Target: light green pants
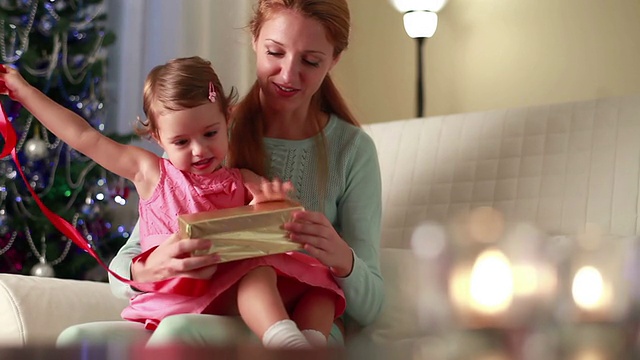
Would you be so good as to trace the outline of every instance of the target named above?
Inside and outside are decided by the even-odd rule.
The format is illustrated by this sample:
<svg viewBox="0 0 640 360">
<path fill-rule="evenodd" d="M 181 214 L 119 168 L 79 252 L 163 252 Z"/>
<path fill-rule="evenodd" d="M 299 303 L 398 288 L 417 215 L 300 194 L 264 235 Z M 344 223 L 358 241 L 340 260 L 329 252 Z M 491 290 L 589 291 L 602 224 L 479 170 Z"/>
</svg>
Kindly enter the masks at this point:
<svg viewBox="0 0 640 360">
<path fill-rule="evenodd" d="M 179 342 L 191 345 L 232 345 L 250 342 L 259 343 L 257 337 L 253 334 L 239 317 L 209 315 L 201 314 L 182 314 L 171 316 L 163 319 L 155 331 L 145 330 L 143 324 L 126 321 L 109 321 L 80 324 L 69 327 L 60 334 L 56 346 L 61 347 L 77 345 L 81 343 L 144 343 L 148 346 Z M 331 331 L 328 341 L 330 345 L 343 346 L 344 341 L 340 330 L 334 325 Z"/>
</svg>

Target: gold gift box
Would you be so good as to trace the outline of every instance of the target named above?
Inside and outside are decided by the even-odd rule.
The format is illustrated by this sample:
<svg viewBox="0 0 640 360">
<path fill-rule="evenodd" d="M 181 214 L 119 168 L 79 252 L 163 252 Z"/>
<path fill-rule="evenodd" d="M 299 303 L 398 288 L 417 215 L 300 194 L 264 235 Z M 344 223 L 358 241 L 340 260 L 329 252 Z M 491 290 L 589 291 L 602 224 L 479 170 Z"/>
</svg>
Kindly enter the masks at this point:
<svg viewBox="0 0 640 360">
<path fill-rule="evenodd" d="M 211 240 L 211 246 L 208 250 L 196 251 L 192 255 L 203 255 L 213 253 L 217 253 L 221 258 L 220 262 L 225 262 L 248 258 L 293 251 L 301 249 L 301 244 L 291 242 L 281 225 L 290 220 L 293 211 L 305 210 L 300 204 L 292 201 L 277 201 L 226 209 L 183 215 L 178 216 L 180 236 L 184 238 L 198 238 Z"/>
</svg>

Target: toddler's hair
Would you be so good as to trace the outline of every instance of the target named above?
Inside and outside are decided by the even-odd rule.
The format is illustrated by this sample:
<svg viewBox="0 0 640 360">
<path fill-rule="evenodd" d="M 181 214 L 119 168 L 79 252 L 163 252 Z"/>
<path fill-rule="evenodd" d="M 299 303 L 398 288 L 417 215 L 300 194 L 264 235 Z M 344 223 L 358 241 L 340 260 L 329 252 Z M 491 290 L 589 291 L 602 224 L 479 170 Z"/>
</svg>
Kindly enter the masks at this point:
<svg viewBox="0 0 640 360">
<path fill-rule="evenodd" d="M 154 67 L 147 76 L 144 87 L 143 96 L 143 110 L 146 116 L 146 121 L 138 118 L 134 130 L 139 136 L 148 138 L 154 135 L 158 137 L 157 118 L 168 112 L 179 111 L 193 108 L 209 102 L 209 82 L 213 84 L 217 96 L 216 101 L 224 115 L 228 117 L 230 108 L 238 97 L 233 87 L 229 95 L 225 95 L 222 85 L 210 62 L 199 57 L 195 57 L 179 58 L 171 60 L 165 64 Z"/>
</svg>

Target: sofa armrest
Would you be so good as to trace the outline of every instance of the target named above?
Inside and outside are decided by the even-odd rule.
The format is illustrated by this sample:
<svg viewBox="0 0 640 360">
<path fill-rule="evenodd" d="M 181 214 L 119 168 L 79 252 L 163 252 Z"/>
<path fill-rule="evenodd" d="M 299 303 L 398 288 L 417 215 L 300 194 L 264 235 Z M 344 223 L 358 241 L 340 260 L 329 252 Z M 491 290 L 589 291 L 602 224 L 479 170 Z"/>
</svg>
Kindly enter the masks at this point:
<svg viewBox="0 0 640 360">
<path fill-rule="evenodd" d="M 54 344 L 59 333 L 69 326 L 81 323 L 106 320 L 121 320 L 120 313 L 128 304 L 127 300 L 119 299 L 112 295 L 108 284 L 99 282 L 45 278 L 8 274 L 0 274 L 0 346 L 21 346 L 37 344 Z"/>
</svg>

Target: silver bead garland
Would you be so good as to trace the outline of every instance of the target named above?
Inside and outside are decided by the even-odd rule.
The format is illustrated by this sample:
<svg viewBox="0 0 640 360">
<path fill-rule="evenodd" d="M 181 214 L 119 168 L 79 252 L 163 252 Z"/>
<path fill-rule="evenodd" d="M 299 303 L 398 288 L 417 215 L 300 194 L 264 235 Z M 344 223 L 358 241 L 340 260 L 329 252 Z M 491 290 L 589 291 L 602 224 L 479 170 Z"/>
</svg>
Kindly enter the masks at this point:
<svg viewBox="0 0 640 360">
<path fill-rule="evenodd" d="M 27 241 L 33 253 L 38 258 L 41 263 L 47 263 L 53 266 L 57 265 L 62 262 L 67 255 L 69 251 L 72 241 L 63 236 L 63 239 L 66 239 L 66 244 L 64 249 L 60 256 L 54 260 L 49 262 L 46 261 L 46 238 L 43 233 L 41 240 L 41 251 L 38 251 L 32 238 L 30 230 L 28 227 L 25 227 L 25 232 Z"/>
<path fill-rule="evenodd" d="M 18 29 L 15 24 L 10 24 L 11 30 L 11 34 L 9 38 L 12 45 L 12 55 L 8 57 L 7 50 L 5 27 L 5 23 L 4 19 L 0 19 L 0 56 L 3 63 L 13 63 L 19 60 L 22 55 L 24 54 L 28 47 L 29 43 L 29 34 L 32 28 L 38 8 L 38 1 L 33 0 L 30 2 L 31 8 L 27 26 L 23 29 Z M 16 35 L 20 43 L 19 49 L 17 50 L 13 49 L 13 44 L 15 41 Z"/>
<path fill-rule="evenodd" d="M 11 236 L 7 244 L 1 249 L 0 250 L 0 256 L 1 256 L 7 252 L 11 247 L 13 244 L 17 236 L 17 232 L 15 231 L 14 231 Z"/>
</svg>

